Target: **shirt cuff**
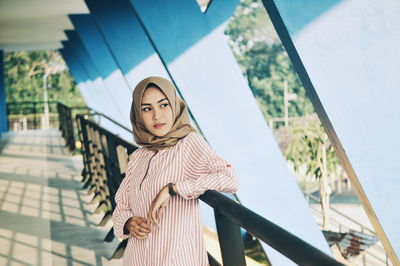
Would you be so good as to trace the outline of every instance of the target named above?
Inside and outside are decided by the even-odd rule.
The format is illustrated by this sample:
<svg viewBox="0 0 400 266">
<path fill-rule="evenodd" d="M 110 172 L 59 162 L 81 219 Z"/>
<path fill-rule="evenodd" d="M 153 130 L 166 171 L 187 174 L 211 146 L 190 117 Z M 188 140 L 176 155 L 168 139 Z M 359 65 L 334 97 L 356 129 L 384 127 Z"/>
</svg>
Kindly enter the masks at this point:
<svg viewBox="0 0 400 266">
<path fill-rule="evenodd" d="M 177 191 L 176 191 L 179 195 L 185 199 L 189 200 L 194 198 L 191 194 L 190 189 L 188 184 L 188 180 L 184 180 L 186 181 L 182 181 L 175 183 L 176 185 Z"/>
<path fill-rule="evenodd" d="M 125 215 L 127 216 L 122 219 L 121 228 L 119 228 L 119 232 L 115 232 L 116 237 L 123 240 L 129 237 L 129 234 L 125 234 L 124 231 L 126 230 L 124 230 L 126 222 L 131 218 L 132 218 L 132 215 Z"/>
</svg>

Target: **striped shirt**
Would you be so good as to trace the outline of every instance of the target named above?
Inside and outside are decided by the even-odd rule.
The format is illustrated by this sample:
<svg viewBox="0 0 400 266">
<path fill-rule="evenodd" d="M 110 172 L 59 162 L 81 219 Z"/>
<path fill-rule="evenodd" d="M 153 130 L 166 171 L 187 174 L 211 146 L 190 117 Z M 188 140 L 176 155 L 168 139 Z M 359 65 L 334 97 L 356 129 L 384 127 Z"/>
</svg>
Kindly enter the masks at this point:
<svg viewBox="0 0 400 266">
<path fill-rule="evenodd" d="M 199 200 L 196 198 L 208 190 L 214 190 L 222 192 L 233 193 L 237 191 L 239 185 L 234 168 L 225 160 L 217 155 L 213 149 L 207 144 L 203 137 L 194 132 L 192 132 L 172 147 L 155 152 L 143 147 L 139 148 L 129 156 L 127 173 L 116 194 L 115 200 L 117 205 L 113 213 L 113 224 L 115 236 L 119 238 L 129 238 L 123 259 L 123 265 L 146 266 L 200 266 L 208 265 L 207 253 L 203 237 Z M 170 198 L 167 206 L 159 221 L 160 228 L 153 227 L 146 239 L 139 240 L 132 236 L 125 234 L 123 229 L 126 222 L 131 216 L 147 217 L 151 203 L 161 189 L 169 182 L 176 183 L 178 195 Z"/>
</svg>

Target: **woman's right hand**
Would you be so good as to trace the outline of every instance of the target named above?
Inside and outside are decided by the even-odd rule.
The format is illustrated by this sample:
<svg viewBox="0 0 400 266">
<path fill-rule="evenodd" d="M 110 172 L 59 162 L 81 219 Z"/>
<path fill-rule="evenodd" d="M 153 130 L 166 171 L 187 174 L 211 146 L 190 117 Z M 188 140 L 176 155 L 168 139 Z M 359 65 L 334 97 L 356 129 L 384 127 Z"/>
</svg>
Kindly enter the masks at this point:
<svg viewBox="0 0 400 266">
<path fill-rule="evenodd" d="M 147 238 L 148 233 L 150 233 L 151 229 L 151 227 L 146 218 L 143 217 L 133 216 L 125 223 L 124 229 L 137 239 L 143 239 Z"/>
</svg>

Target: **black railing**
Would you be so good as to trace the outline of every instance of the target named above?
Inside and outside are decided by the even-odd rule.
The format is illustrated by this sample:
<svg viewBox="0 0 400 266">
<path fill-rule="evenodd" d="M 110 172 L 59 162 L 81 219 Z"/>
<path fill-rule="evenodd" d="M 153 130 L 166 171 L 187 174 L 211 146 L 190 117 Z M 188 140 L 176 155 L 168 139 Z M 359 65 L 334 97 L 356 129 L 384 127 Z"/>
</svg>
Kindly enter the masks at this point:
<svg viewBox="0 0 400 266">
<path fill-rule="evenodd" d="M 300 265 L 343 265 L 331 257 L 297 237 L 220 193 L 213 191 L 208 191 L 199 198 L 214 209 L 218 236 L 224 265 L 246 265 L 245 261 L 243 244 L 240 229 L 242 227 L 255 236 L 294 262 Z M 92 202 L 98 202 L 96 213 L 104 211 L 104 216 L 98 225 L 105 225 L 111 218 L 116 205 L 114 199 L 117 190 L 125 175 L 129 156 L 137 147 L 103 128 L 94 122 L 87 119 L 82 115 L 76 115 L 79 136 L 82 146 L 84 168 L 82 172 L 82 181 L 89 194 L 93 195 Z M 126 240 L 120 243 L 114 253 L 114 257 L 120 256 L 126 244 Z M 115 238 L 112 229 L 105 236 L 104 241 L 110 242 Z M 209 255 L 210 265 L 219 265 L 216 260 Z"/>
<path fill-rule="evenodd" d="M 62 136 L 65 140 L 66 145 L 71 152 L 76 151 L 75 141 L 77 138 L 77 131 L 73 128 L 74 121 L 73 116 L 78 113 L 83 113 L 90 116 L 97 114 L 96 112 L 85 106 L 81 106 L 69 107 L 57 101 L 48 101 L 48 128 L 53 129 L 58 128 L 61 132 Z M 7 114 L 10 131 L 12 130 L 44 129 L 44 124 L 47 123 L 44 112 L 45 101 L 23 101 L 19 102 L 7 102 Z"/>
<path fill-rule="evenodd" d="M 92 117 L 97 114 L 97 113 L 90 108 L 77 106 L 75 107 L 69 107 L 57 101 L 57 108 L 59 125 L 59 129 L 65 141 L 66 145 L 71 152 L 76 152 L 76 142 L 79 138 L 78 136 L 78 132 L 74 126 L 74 121 L 73 116 L 77 114 L 86 115 L 84 116 Z"/>
<path fill-rule="evenodd" d="M 72 109 L 63 104 L 59 103 L 58 102 L 57 107 L 59 118 L 59 130 L 61 131 L 62 135 L 62 136 L 65 140 L 66 145 L 69 149 L 71 151 L 75 151 L 75 143 L 74 130 L 72 114 Z"/>
<path fill-rule="evenodd" d="M 237 252 L 242 245 L 236 237 L 239 233 L 239 226 L 245 229 L 253 235 L 261 240 L 291 260 L 299 265 L 343 265 L 321 251 L 294 235 L 240 204 L 218 192 L 214 191 L 208 191 L 199 198 L 213 208 L 215 213 L 217 228 L 222 254 L 224 265 L 246 265 L 234 263 L 236 261 L 241 261 L 242 252 Z"/>
</svg>

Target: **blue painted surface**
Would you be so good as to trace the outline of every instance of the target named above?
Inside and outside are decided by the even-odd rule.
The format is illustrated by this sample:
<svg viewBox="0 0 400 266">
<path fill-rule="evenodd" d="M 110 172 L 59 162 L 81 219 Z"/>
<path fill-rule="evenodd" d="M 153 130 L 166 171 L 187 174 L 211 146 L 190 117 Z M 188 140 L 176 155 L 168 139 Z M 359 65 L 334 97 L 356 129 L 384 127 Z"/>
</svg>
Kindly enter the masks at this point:
<svg viewBox="0 0 400 266">
<path fill-rule="evenodd" d="M 99 94 L 97 93 L 93 83 L 87 76 L 88 76 L 86 69 L 81 64 L 79 59 L 71 47 L 69 41 L 62 41 L 64 48 L 59 50 L 61 54 L 69 67 L 69 68 L 85 101 L 88 106 L 92 108 L 96 111 L 107 114 L 105 109 L 107 106 L 101 103 L 101 98 L 99 98 Z M 132 135 L 114 124 L 108 120 L 104 118 L 100 120 L 100 125 L 114 133 L 128 140 L 132 139 Z"/>
<path fill-rule="evenodd" d="M 103 112 L 104 108 L 98 100 L 98 93 L 90 93 L 96 89 L 93 86 L 92 81 L 88 78 L 88 74 L 80 62 L 79 59 L 69 44 L 68 41 L 64 41 L 63 44 L 64 48 L 61 51 L 64 58 L 80 90 L 82 96 L 83 96 L 86 103 L 89 107 L 99 112 Z"/>
<path fill-rule="evenodd" d="M 68 15 L 75 29 L 78 34 L 80 39 L 91 57 L 93 61 L 98 61 L 96 64 L 99 73 L 103 79 L 105 78 L 114 72 L 116 68 L 118 68 L 106 44 L 90 14 L 79 14 L 75 15 Z"/>
<path fill-rule="evenodd" d="M 109 90 L 106 86 L 99 72 L 97 67 L 88 53 L 86 49 L 82 43 L 77 33 L 74 31 L 67 30 L 69 31 L 65 31 L 70 43 L 73 48 L 75 53 L 78 57 L 82 65 L 85 69 L 95 89 L 94 93 L 98 94 L 98 100 L 102 103 L 101 106 L 104 106 L 104 112 L 109 116 L 120 122 L 124 122 L 123 116 L 118 109 L 115 108 L 115 106 L 109 103 L 110 99 L 112 98 Z"/>
<path fill-rule="evenodd" d="M 6 108 L 6 98 L 5 83 L 5 79 L 4 58 L 4 54 L 3 50 L 0 50 L 0 138 L 4 132 L 8 131 L 7 113 Z"/>
<path fill-rule="evenodd" d="M 108 104 L 114 106 L 114 108 L 118 110 L 122 117 L 122 121 L 124 126 L 130 127 L 130 120 L 129 116 L 132 93 L 126 80 L 117 65 L 112 54 L 97 27 L 97 26 L 90 15 L 84 14 L 86 15 L 70 15 L 70 18 L 84 46 L 105 84 L 110 95 Z"/>
<path fill-rule="evenodd" d="M 103 0 L 99 1 L 85 0 L 86 3 L 91 12 L 91 14 L 101 32 L 103 37 L 108 45 L 110 50 L 114 57 L 115 61 L 122 72 L 125 76 L 131 89 L 142 79 L 145 77 L 153 75 L 169 77 L 160 59 L 154 49 L 139 21 L 132 7 L 128 1 L 107 1 Z"/>
<path fill-rule="evenodd" d="M 310 23 L 314 21 L 319 17 L 324 15 L 325 12 L 327 12 L 336 5 L 344 0 L 325 0 L 321 1 L 309 0 L 303 0 L 301 1 L 276 1 L 277 5 L 279 5 L 279 10 L 283 20 L 286 22 L 285 25 L 290 34 L 293 35 L 300 31 L 304 28 Z"/>
<path fill-rule="evenodd" d="M 323 236 L 315 222 L 304 198 L 294 178 L 289 171 L 285 161 L 264 119 L 228 45 L 224 34 L 225 26 L 239 1 L 213 1 L 207 13 L 203 14 L 194 1 L 151 1 L 131 1 L 156 48 L 191 110 L 195 118 L 211 146 L 223 157 L 233 164 L 237 170 L 241 185 L 238 194 L 239 198 L 244 205 L 329 254 L 330 250 Z M 292 265 L 288 259 L 264 245 L 273 264 L 278 265 Z M 213 227 L 213 213 L 203 204 L 202 208 L 205 225 Z M 298 217 L 294 222 L 293 217 Z"/>
<path fill-rule="evenodd" d="M 141 19 L 151 34 L 151 38 L 158 44 L 163 43 L 163 45 L 156 45 L 162 55 L 166 63 L 170 63 L 223 23 L 231 17 L 240 0 L 232 0 L 226 1 L 216 0 L 211 3 L 205 14 L 200 11 L 199 6 L 195 1 L 187 1 L 173 0 L 169 1 L 157 0 L 150 1 L 140 0 L 139 1 L 131 0 L 132 4 L 138 13 Z"/>
<path fill-rule="evenodd" d="M 67 48 L 61 48 L 63 49 L 59 49 L 59 51 L 67 65 L 72 76 L 73 76 L 76 83 L 85 102 L 87 106 L 96 110 L 95 100 L 93 102 L 93 98 L 88 95 L 85 87 L 85 83 L 90 81 L 86 79 L 85 78 L 82 74 L 83 71 L 79 65 L 79 64 L 70 53 Z"/>
<path fill-rule="evenodd" d="M 106 0 L 86 0 L 87 5 L 111 52 L 131 87 L 146 76 L 155 75 L 173 78 L 211 146 L 223 157 L 233 164 L 237 170 L 241 184 L 238 195 L 244 205 L 315 246 L 328 253 L 330 252 L 325 240 L 314 221 L 306 202 L 294 178 L 289 171 L 285 161 L 264 119 L 228 45 L 223 30 L 239 1 L 213 1 L 207 13 L 203 14 L 195 1 L 152 2 L 121 0 L 114 1 Z M 293 264 L 281 255 L 264 245 L 272 262 L 276 265 L 288 265 Z M 215 228 L 212 210 L 203 203 L 202 208 L 205 225 Z M 172 76 L 168 75 L 164 68 L 165 66 Z M 136 9 L 140 13 L 138 18 L 135 13 Z M 299 217 L 294 221 L 293 216 Z"/>
<path fill-rule="evenodd" d="M 398 135 L 400 131 L 400 95 L 399 84 L 400 54 L 398 50 L 400 46 L 399 23 L 400 2 L 393 0 L 373 1 L 350 0 L 341 2 L 310 22 L 299 31 L 292 35 L 292 40 L 330 122 L 323 121 L 329 128 L 331 124 L 360 183 L 397 255 L 400 256 L 400 216 L 398 205 L 400 201 L 400 162 L 399 158 L 400 142 Z M 297 17 L 291 15 L 299 11 L 287 5 L 288 1 L 276 0 L 276 4 L 290 32 L 295 32 L 293 25 L 299 22 Z M 291 1 L 303 6 L 303 1 Z M 313 5 L 309 4 L 305 9 L 313 9 Z M 312 1 L 317 7 L 320 1 Z"/>
<path fill-rule="evenodd" d="M 85 0 L 85 1 L 97 23 L 102 30 L 115 55 L 119 60 L 119 66 L 124 73 L 128 73 L 131 69 L 135 67 L 155 52 L 152 48 L 151 48 L 143 30 L 140 26 L 135 16 L 131 7 L 126 1 L 107 1 Z M 135 47 L 136 52 L 132 54 L 132 47 Z"/>
</svg>

